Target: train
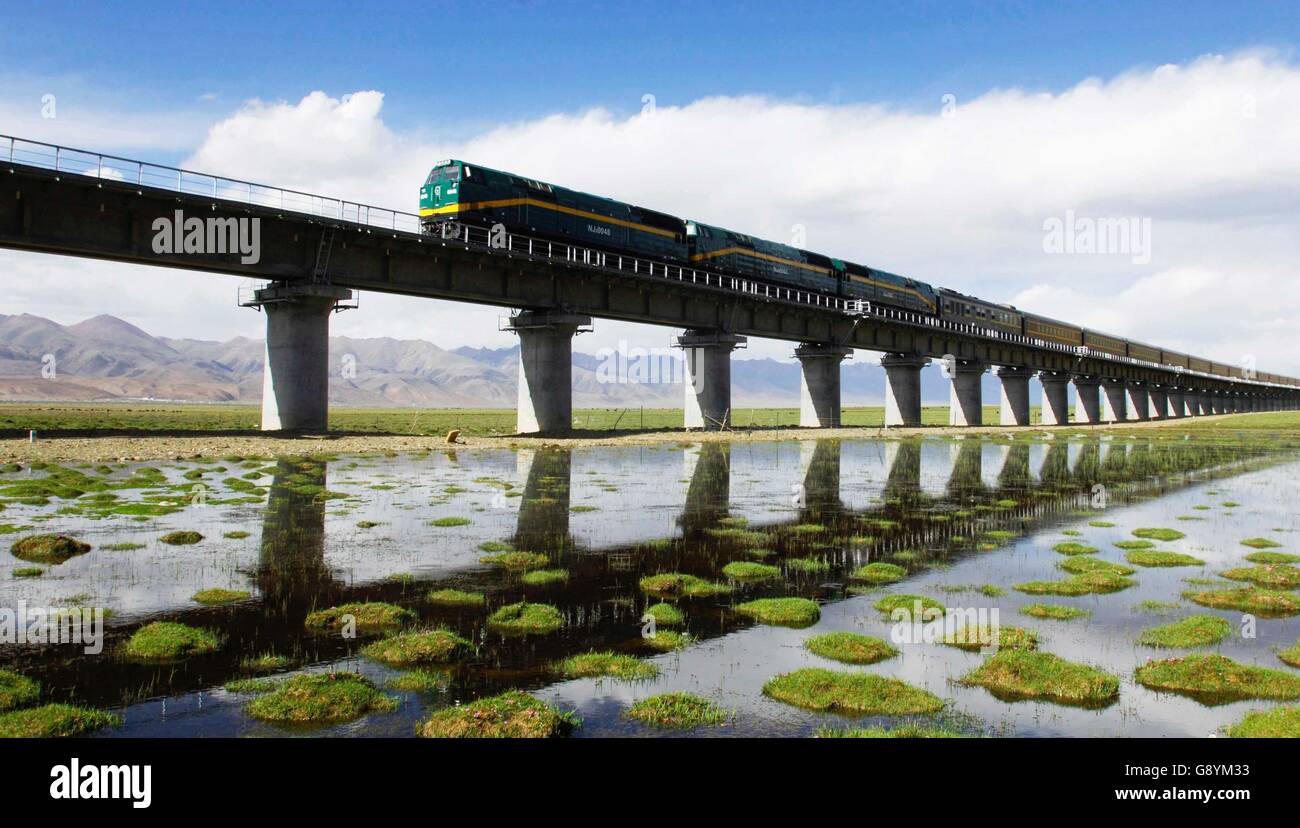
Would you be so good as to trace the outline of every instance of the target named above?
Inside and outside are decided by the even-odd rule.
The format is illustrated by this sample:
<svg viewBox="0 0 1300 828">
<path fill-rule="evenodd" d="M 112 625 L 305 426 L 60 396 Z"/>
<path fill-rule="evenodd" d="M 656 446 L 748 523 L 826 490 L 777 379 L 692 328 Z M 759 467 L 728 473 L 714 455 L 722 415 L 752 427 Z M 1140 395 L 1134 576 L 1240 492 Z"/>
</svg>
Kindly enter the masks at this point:
<svg viewBox="0 0 1300 828">
<path fill-rule="evenodd" d="M 759 282 L 856 300 L 1023 337 L 1032 344 L 1068 346 L 1080 354 L 1099 353 L 1228 378 L 1238 377 L 1239 369 L 1113 336 L 978 298 L 871 267 L 654 210 L 451 158 L 434 165 L 420 189 L 419 212 L 422 231 L 435 234 L 445 222 L 487 226 L 502 225 L 510 232 L 741 277 Z M 1269 382 L 1283 378 L 1257 373 L 1255 380 Z"/>
</svg>

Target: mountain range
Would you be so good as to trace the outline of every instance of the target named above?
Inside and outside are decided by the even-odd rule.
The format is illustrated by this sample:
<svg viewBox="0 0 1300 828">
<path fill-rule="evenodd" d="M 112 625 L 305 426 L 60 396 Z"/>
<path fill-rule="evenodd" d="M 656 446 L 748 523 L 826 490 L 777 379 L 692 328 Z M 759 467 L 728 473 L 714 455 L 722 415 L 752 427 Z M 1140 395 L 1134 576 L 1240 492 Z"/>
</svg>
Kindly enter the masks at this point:
<svg viewBox="0 0 1300 828">
<path fill-rule="evenodd" d="M 156 337 L 117 317 L 102 314 L 68 326 L 31 314 L 0 315 L 0 400 L 259 402 L 262 390 L 263 340 L 239 337 L 224 342 Z M 519 347 L 495 349 L 462 347 L 448 350 L 423 340 L 330 337 L 330 399 L 333 404 L 360 406 L 473 407 L 511 407 L 515 404 Z M 681 368 L 676 353 L 660 356 L 656 371 L 633 359 L 617 371 L 609 354 L 573 353 L 574 404 L 578 407 L 681 407 Z M 735 406 L 798 406 L 800 368 L 796 362 L 736 358 L 731 372 Z M 871 353 L 860 352 L 857 359 L 846 361 L 841 379 L 845 405 L 879 405 L 883 399 L 884 373 Z M 947 401 L 949 386 L 938 369 L 923 372 L 923 396 L 927 402 Z M 986 376 L 986 400 L 996 400 L 996 388 Z M 621 376 L 635 378 L 640 367 L 642 382 L 610 381 Z"/>
</svg>

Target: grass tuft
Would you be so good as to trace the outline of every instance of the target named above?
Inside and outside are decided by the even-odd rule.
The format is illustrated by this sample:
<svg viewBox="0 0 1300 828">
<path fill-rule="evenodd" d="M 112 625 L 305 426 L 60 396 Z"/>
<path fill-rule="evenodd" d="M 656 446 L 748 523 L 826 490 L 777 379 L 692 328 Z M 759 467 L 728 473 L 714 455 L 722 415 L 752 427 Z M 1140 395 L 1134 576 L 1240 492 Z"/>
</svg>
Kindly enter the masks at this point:
<svg viewBox="0 0 1300 828">
<path fill-rule="evenodd" d="M 417 665 L 447 663 L 458 660 L 472 653 L 474 649 L 472 643 L 445 629 L 434 629 L 421 631 L 407 631 L 383 639 L 366 646 L 362 651 L 362 655 L 393 667 L 409 667 Z"/>
<path fill-rule="evenodd" d="M 626 681 L 648 680 L 656 678 L 660 671 L 657 665 L 626 654 L 618 654 L 610 651 L 588 653 L 569 657 L 555 664 L 553 670 L 566 678 L 610 677 Z"/>
<path fill-rule="evenodd" d="M 475 607 L 484 605 L 486 596 L 482 593 L 465 591 L 449 588 L 430 591 L 426 598 L 432 603 L 443 606 Z"/>
<path fill-rule="evenodd" d="M 1154 550 L 1136 550 L 1127 553 L 1125 557 L 1128 562 L 1142 567 L 1172 567 L 1205 565 L 1202 559 L 1187 554 Z"/>
<path fill-rule="evenodd" d="M 555 631 L 564 625 L 564 618 L 557 608 L 547 604 L 520 602 L 501 607 L 488 618 L 488 625 L 500 633 L 506 635 L 527 635 L 531 634 L 544 635 Z"/>
<path fill-rule="evenodd" d="M 699 577 L 682 573 L 671 572 L 652 575 L 641 578 L 639 584 L 641 589 L 647 593 L 664 596 L 699 597 L 716 595 L 731 592 L 731 587 L 725 584 L 711 582 Z"/>
<path fill-rule="evenodd" d="M 43 534 L 22 538 L 11 545 L 11 552 L 16 558 L 31 563 L 57 565 L 78 556 L 88 553 L 91 549 L 91 545 L 65 535 L 57 534 Z"/>
<path fill-rule="evenodd" d="M 1168 528 L 1139 528 L 1132 531 L 1133 535 L 1138 538 L 1163 541 L 1171 541 L 1181 539 L 1187 536 L 1181 531 Z"/>
<path fill-rule="evenodd" d="M 576 717 L 519 690 L 511 690 L 496 696 L 476 700 L 470 703 L 437 711 L 418 725 L 417 735 L 427 738 L 555 738 L 569 735 L 577 724 Z"/>
<path fill-rule="evenodd" d="M 7 711 L 32 704 L 38 700 L 40 695 L 40 684 L 35 680 L 14 672 L 6 670 L 0 670 L 0 712 Z"/>
<path fill-rule="evenodd" d="M 932 693 L 895 679 L 867 673 L 849 673 L 816 668 L 806 668 L 776 676 L 764 685 L 763 694 L 778 701 L 802 708 L 852 715 L 909 715 L 939 712 L 945 703 Z"/>
<path fill-rule="evenodd" d="M 245 600 L 250 597 L 250 593 L 246 591 L 238 591 L 219 588 L 209 588 L 195 593 L 191 600 L 204 605 L 221 605 Z"/>
<path fill-rule="evenodd" d="M 822 657 L 850 664 L 870 664 L 893 657 L 899 653 L 896 649 L 881 639 L 870 636 L 846 632 L 834 632 L 808 638 L 803 645 L 811 652 Z"/>
<path fill-rule="evenodd" d="M 1020 612 L 1031 617 L 1055 620 L 1071 620 L 1089 615 L 1089 611 L 1073 607 L 1040 603 L 1033 603 L 1021 607 Z"/>
<path fill-rule="evenodd" d="M 1150 689 L 1170 692 L 1187 696 L 1210 706 L 1248 699 L 1264 699 L 1287 700 L 1300 698 L 1300 677 L 1283 671 L 1240 664 L 1219 654 L 1190 656 L 1149 662 L 1137 669 L 1135 676 L 1137 682 Z"/>
<path fill-rule="evenodd" d="M 305 625 L 309 630 L 338 632 L 351 620 L 357 632 L 374 632 L 397 628 L 415 619 L 415 613 L 394 604 L 383 602 L 350 603 L 312 612 L 306 618 Z"/>
<path fill-rule="evenodd" d="M 1115 702 L 1119 694 L 1119 678 L 1089 666 L 1071 662 L 1049 653 L 1014 650 L 1003 650 L 988 659 L 978 668 L 961 679 L 962 684 L 985 687 L 995 698 L 1005 701 L 1016 701 L 1030 699 L 1090 708 L 1106 707 Z"/>
<path fill-rule="evenodd" d="M 178 661 L 189 657 L 213 653 L 221 648 L 221 639 L 216 633 L 175 622 L 155 622 L 138 629 L 123 647 L 123 656 L 133 662 L 154 663 Z"/>
<path fill-rule="evenodd" d="M 1143 632 L 1138 640 L 1141 644 L 1152 647 L 1171 648 L 1187 648 L 1209 646 L 1219 643 L 1230 635 L 1232 630 L 1231 625 L 1225 620 L 1216 616 L 1204 615 L 1193 615 L 1170 624 L 1151 628 Z"/>
<path fill-rule="evenodd" d="M 1288 592 L 1262 589 L 1257 587 L 1184 592 L 1181 596 L 1200 605 L 1216 609 L 1227 609 L 1236 610 L 1270 618 L 1282 618 L 1300 614 L 1300 597 Z"/>
<path fill-rule="evenodd" d="M 48 738 L 81 736 L 104 728 L 120 725 L 120 717 L 102 711 L 63 704 L 49 704 L 39 707 L 29 708 L 0 714 L 0 738 Z"/>
<path fill-rule="evenodd" d="M 313 673 L 294 676 L 279 682 L 274 690 L 252 701 L 248 708 L 249 714 L 258 719 L 284 724 L 305 725 L 333 723 L 351 721 L 373 711 L 386 712 L 396 708 L 397 703 L 377 689 L 369 679 L 354 673 Z"/>
<path fill-rule="evenodd" d="M 906 577 L 907 571 L 904 567 L 894 564 L 882 562 L 873 562 L 858 568 L 850 575 L 851 579 L 864 581 L 875 584 L 887 584 L 899 581 Z"/>
<path fill-rule="evenodd" d="M 816 602 L 809 599 L 796 597 L 757 599 L 734 606 L 736 612 L 751 617 L 760 623 L 798 628 L 809 626 L 820 618 L 820 609 Z"/>
<path fill-rule="evenodd" d="M 731 714 L 710 700 L 689 693 L 675 692 L 648 697 L 632 704 L 625 713 L 627 717 L 650 726 L 668 729 L 686 729 L 710 725 L 723 725 L 731 718 Z"/>
<path fill-rule="evenodd" d="M 168 533 L 159 538 L 160 542 L 170 545 L 191 545 L 196 544 L 203 540 L 203 535 L 196 531 L 188 530 L 181 530 Z"/>
<path fill-rule="evenodd" d="M 1300 738 L 1300 707 L 1277 707 L 1270 710 L 1250 712 L 1239 722 L 1229 727 L 1226 732 L 1229 737 L 1236 738 Z"/>
</svg>

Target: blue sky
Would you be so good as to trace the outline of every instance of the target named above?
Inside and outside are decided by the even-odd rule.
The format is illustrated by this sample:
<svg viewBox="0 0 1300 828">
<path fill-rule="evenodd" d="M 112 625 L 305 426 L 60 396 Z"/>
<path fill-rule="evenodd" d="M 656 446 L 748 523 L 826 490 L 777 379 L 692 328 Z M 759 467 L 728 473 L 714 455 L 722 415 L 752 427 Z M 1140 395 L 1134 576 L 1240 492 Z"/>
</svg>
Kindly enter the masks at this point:
<svg viewBox="0 0 1300 828">
<path fill-rule="evenodd" d="M 1132 69 L 1186 61 L 1203 54 L 1261 47 L 1289 52 L 1300 37 L 1300 3 L 1242 3 L 1186 1 L 1174 3 L 726 2 L 465 3 L 237 2 L 166 4 L 7 0 L 0 35 L 0 73 L 14 88 L 59 86 L 60 101 L 75 106 L 92 97 L 128 111 L 169 108 L 221 114 L 248 98 L 296 100 L 313 88 L 336 94 L 371 88 L 386 92 L 385 121 L 394 128 L 463 133 L 501 122 L 596 106 L 633 113 L 649 93 L 662 105 L 684 104 L 706 96 L 756 94 L 816 103 L 883 102 L 902 108 L 931 109 L 945 93 L 964 101 L 995 88 L 1057 91 L 1090 76 L 1108 77 Z"/>
</svg>

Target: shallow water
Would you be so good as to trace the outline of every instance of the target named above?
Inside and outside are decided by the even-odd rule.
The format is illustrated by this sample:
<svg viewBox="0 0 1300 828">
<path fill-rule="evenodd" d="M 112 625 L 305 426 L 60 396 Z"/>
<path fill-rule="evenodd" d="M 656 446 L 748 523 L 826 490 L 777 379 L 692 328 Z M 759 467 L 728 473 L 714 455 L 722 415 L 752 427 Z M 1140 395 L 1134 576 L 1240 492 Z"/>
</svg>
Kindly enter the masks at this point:
<svg viewBox="0 0 1300 828">
<path fill-rule="evenodd" d="M 1294 553 L 1297 456 L 1260 447 L 1210 445 L 1170 438 L 929 440 L 665 445 L 618 448 L 453 451 L 420 455 L 159 464 L 142 478 L 139 464 L 79 470 L 98 479 L 148 484 L 116 491 L 118 503 L 150 501 L 169 514 L 140 518 L 86 505 L 95 494 L 26 502 L 10 497 L 0 515 L 8 541 L 36 532 L 64 532 L 93 544 L 92 552 L 49 567 L 40 578 L 14 578 L 15 558 L 0 573 L 0 607 L 98 606 L 112 610 L 105 653 L 92 657 L 76 647 L 0 644 L 0 665 L 39 677 L 49 698 L 115 709 L 126 721 L 102 736 L 301 735 L 409 735 L 431 709 L 520 686 L 581 715 L 580 736 L 660 734 L 621 715 L 633 700 L 675 689 L 710 697 L 736 713 L 731 725 L 697 731 L 698 735 L 810 735 L 823 726 L 898 723 L 802 711 L 763 697 L 760 687 L 778 673 L 804 666 L 870 671 L 924 687 L 950 702 L 947 719 L 967 731 L 1021 736 L 1207 735 L 1269 701 L 1212 706 L 1136 686 L 1132 671 L 1148 658 L 1183 654 L 1136 645 L 1141 630 L 1195 613 L 1220 615 L 1237 627 L 1242 614 L 1201 608 L 1179 598 L 1188 577 L 1211 577 L 1251 552 L 1240 540 L 1264 535 Z M 292 731 L 251 719 L 243 710 L 250 696 L 229 694 L 221 685 L 245 675 L 240 660 L 272 652 L 293 658 L 296 670 L 349 669 L 383 682 L 399 673 L 356 655 L 367 641 L 307 634 L 302 621 L 311 610 L 357 600 L 390 600 L 415 610 L 425 624 L 445 624 L 480 646 L 473 661 L 445 670 L 445 685 L 429 693 L 401 693 L 398 710 L 338 726 Z M 804 651 L 802 640 L 821 631 L 850 630 L 890 639 L 891 625 L 871 605 L 885 592 L 923 593 L 960 608 L 997 608 L 1001 623 L 1037 630 L 1040 649 L 1120 675 L 1120 701 L 1098 712 L 1029 701 L 1008 703 L 954 681 L 980 664 L 982 655 L 928 643 L 899 644 L 900 656 L 866 667 L 846 667 Z M 752 545 L 774 550 L 767 564 L 795 557 L 825 557 L 832 568 L 816 575 L 793 573 L 725 596 L 678 601 L 695 642 L 677 653 L 657 654 L 643 646 L 640 616 L 650 602 L 637 581 L 654 572 L 682 571 L 719 581 L 726 562 L 749 559 Z M 1052 545 L 1071 539 L 1099 547 L 1104 560 L 1124 561 L 1114 542 L 1145 526 L 1177 528 L 1188 536 L 1158 546 L 1197 555 L 1206 566 L 1139 570 L 1130 590 L 1082 597 L 1028 596 L 1010 589 L 1016 582 L 1065 578 Z M 113 652 L 140 625 L 161 618 L 218 629 L 227 637 L 221 653 L 163 667 L 127 664 Z M 546 668 L 556 659 L 594 649 L 616 649 L 643 655 L 661 667 L 659 679 L 631 684 L 606 679 L 559 681 Z M 552 635 L 502 639 L 483 624 L 491 608 L 524 599 L 556 605 L 567 623 Z M 515 575 L 480 563 L 480 544 L 493 541 L 547 554 L 570 578 L 553 586 L 525 587 Z M 1300 639 L 1300 619 L 1258 619 L 1255 638 L 1234 636 L 1215 649 L 1240 662 L 1287 669 L 1273 652 Z M 799 594 L 822 602 L 820 621 L 805 630 L 755 624 L 729 609 L 742 599 Z M 861 596 L 846 592 L 846 572 L 870 560 L 892 560 L 909 568 L 906 580 Z M 436 608 L 422 596 L 445 586 L 487 593 L 488 610 Z M 1087 608 L 1092 615 L 1065 623 L 1022 616 L 1019 607 L 1038 601 Z M 254 598 L 228 607 L 203 607 L 190 600 L 196 590 L 218 587 L 248 591 Z M 158 537 L 177 529 L 196 529 L 205 539 L 194 546 L 167 546 Z M 49 469 L 0 473 L 0 490 L 13 481 L 41 481 Z M 998 598 L 940 588 L 983 583 L 1006 589 Z M 1156 616 L 1137 607 L 1146 600 L 1178 602 L 1181 607 Z M 109 551 L 106 544 L 143 543 L 141 550 Z M 470 522 L 441 528 L 430 522 L 454 516 Z"/>
</svg>

